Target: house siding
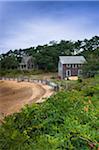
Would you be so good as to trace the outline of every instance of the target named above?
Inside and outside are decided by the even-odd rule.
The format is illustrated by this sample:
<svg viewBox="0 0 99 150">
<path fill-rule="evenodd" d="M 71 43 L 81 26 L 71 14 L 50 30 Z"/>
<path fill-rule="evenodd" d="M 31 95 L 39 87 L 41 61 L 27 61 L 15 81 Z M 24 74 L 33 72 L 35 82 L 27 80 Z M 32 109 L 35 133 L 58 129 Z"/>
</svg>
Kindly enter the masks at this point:
<svg viewBox="0 0 99 150">
<path fill-rule="evenodd" d="M 71 64 L 71 66 L 69 67 L 67 67 L 67 64 L 64 64 L 63 67 L 63 78 L 67 77 L 66 76 L 66 70 L 70 70 L 71 72 L 71 76 L 78 76 L 78 70 L 81 70 L 82 65 L 81 64 L 79 68 L 79 64 Z M 76 68 L 73 68 L 73 65 L 76 65 Z"/>
<path fill-rule="evenodd" d="M 58 67 L 58 75 L 62 80 L 63 78 L 63 65 L 59 60 Z"/>
</svg>

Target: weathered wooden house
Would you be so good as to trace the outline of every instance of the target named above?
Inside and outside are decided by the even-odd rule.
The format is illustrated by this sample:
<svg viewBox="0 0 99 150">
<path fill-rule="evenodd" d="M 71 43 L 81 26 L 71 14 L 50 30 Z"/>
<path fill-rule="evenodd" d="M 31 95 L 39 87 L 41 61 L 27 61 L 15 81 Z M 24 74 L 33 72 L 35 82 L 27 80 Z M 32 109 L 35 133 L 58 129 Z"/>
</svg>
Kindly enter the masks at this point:
<svg viewBox="0 0 99 150">
<path fill-rule="evenodd" d="M 65 77 L 77 76 L 81 75 L 82 71 L 82 67 L 85 61 L 86 61 L 84 57 L 82 56 L 61 56 L 59 57 L 58 70 L 58 76 L 62 79 L 67 78 Z"/>
<path fill-rule="evenodd" d="M 31 56 L 23 56 L 21 63 L 19 65 L 20 70 L 30 70 L 35 69 L 35 61 L 33 57 Z"/>
</svg>

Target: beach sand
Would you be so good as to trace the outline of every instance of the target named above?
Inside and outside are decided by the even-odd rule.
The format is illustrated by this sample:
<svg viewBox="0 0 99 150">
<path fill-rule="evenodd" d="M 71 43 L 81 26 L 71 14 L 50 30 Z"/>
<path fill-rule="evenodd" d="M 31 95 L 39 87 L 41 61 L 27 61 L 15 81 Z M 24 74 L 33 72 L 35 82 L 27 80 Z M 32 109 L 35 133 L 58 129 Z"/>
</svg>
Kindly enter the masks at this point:
<svg viewBox="0 0 99 150">
<path fill-rule="evenodd" d="M 19 112 L 24 105 L 34 103 L 39 103 L 44 101 L 44 98 L 46 98 L 52 95 L 53 94 L 53 90 L 48 85 L 44 85 L 40 83 L 21 82 L 13 81 L 0 81 L 0 114 L 3 114 L 5 116 L 12 114 L 16 112 Z"/>
</svg>

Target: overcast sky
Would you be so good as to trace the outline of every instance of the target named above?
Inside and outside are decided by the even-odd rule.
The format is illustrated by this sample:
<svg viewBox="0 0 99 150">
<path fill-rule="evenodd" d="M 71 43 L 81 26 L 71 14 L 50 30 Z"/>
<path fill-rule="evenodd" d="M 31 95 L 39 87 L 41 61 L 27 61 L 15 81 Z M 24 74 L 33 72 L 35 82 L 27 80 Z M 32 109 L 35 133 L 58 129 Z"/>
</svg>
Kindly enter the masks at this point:
<svg viewBox="0 0 99 150">
<path fill-rule="evenodd" d="M 88 39 L 96 35 L 99 35 L 99 1 L 91 2 L 82 1 L 84 2 L 75 1 L 73 2 L 63 1 L 59 2 L 53 1 L 55 2 L 47 1 L 32 1 L 26 2 L 28 1 L 10 2 L 1 2 L 0 0 L 0 53 L 2 53 L 6 52 L 11 49 L 28 48 L 28 47 L 46 44 L 53 40 L 57 41 L 62 40 L 76 40 L 80 39 L 89 38 Z"/>
</svg>

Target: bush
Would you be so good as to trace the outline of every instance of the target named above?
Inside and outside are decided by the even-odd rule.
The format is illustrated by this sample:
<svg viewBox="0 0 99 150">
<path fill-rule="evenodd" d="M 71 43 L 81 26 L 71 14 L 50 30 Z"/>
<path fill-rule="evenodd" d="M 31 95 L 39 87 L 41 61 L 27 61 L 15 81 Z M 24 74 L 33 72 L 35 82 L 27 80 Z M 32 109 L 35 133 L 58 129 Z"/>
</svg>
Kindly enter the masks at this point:
<svg viewBox="0 0 99 150">
<path fill-rule="evenodd" d="M 61 91 L 49 98 L 44 102 L 40 104 L 33 104 L 32 106 L 28 106 L 28 105 L 19 113 L 14 114 L 10 116 L 5 119 L 5 124 L 0 125 L 0 150 L 5 150 L 3 149 L 12 150 L 19 150 L 17 149 L 26 150 L 58 150 L 67 149 L 82 150 L 91 148 L 92 145 L 94 149 L 98 149 L 96 148 L 98 141 L 98 97 L 95 92 L 99 89 L 99 85 L 98 85 L 94 88 L 88 84 L 90 83 L 89 81 L 85 84 L 87 85 L 80 83 L 81 86 L 85 85 L 83 86 L 87 87 L 83 89 L 83 92 L 77 90 L 69 91 Z M 92 97 L 89 96 L 91 95 Z"/>
<path fill-rule="evenodd" d="M 97 89 L 92 86 L 88 86 L 84 88 L 83 91 L 84 95 L 87 96 L 93 96 L 95 94 L 96 90 Z"/>
<path fill-rule="evenodd" d="M 78 83 L 81 83 L 82 81 L 82 79 L 80 78 L 78 78 Z"/>
</svg>

